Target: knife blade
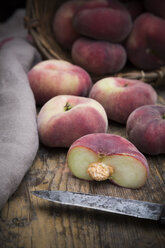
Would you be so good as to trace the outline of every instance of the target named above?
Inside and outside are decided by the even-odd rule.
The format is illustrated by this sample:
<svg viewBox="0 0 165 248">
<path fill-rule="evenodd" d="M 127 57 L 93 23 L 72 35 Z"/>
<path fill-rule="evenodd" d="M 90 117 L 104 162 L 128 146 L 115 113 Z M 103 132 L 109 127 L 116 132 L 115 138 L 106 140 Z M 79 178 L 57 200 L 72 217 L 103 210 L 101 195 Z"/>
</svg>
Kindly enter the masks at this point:
<svg viewBox="0 0 165 248">
<path fill-rule="evenodd" d="M 63 191 L 46 191 L 42 190 L 40 191 L 32 191 L 31 193 L 36 196 L 49 201 L 62 204 L 62 205 L 73 206 L 84 208 L 87 208 L 111 213 L 124 215 L 131 216 L 144 219 L 148 219 L 158 221 L 160 219 L 161 223 L 165 224 L 165 206 L 164 204 L 135 200 L 127 199 L 116 197 L 101 195 L 86 194 L 82 193 Z"/>
</svg>

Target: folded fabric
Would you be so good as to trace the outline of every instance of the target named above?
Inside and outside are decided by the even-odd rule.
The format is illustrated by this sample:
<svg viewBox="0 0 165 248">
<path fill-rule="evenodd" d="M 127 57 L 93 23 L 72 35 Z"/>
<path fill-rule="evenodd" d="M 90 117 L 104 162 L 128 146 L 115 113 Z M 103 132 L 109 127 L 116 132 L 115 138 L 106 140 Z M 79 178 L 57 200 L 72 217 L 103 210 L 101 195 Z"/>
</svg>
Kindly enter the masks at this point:
<svg viewBox="0 0 165 248">
<path fill-rule="evenodd" d="M 7 19 L 5 23 L 0 24 L 0 42 L 6 39 L 8 39 L 12 37 L 26 38 L 28 35 L 27 31 L 24 27 L 24 22 L 25 10 L 23 9 L 17 9 L 12 15 L 11 17 Z"/>
<path fill-rule="evenodd" d="M 2 38 L 7 39 L 12 37 L 12 39 L 1 46 L 0 51 L 0 209 L 2 208 L 8 199 L 15 191 L 21 182 L 24 176 L 34 161 L 38 148 L 38 135 L 36 121 L 36 109 L 34 97 L 27 77 L 27 73 L 34 64 L 40 61 L 40 56 L 36 49 L 27 41 L 23 38 L 27 35 L 22 28 L 22 33 L 20 31 L 16 32 L 17 29 L 20 29 L 20 25 L 14 26 L 15 32 L 10 32 L 7 28 L 7 24 L 4 28 L 0 26 L 0 41 L 4 42 Z M 20 19 L 23 21 L 24 12 L 21 12 Z M 12 27 L 12 21 L 11 19 L 8 26 Z"/>
</svg>

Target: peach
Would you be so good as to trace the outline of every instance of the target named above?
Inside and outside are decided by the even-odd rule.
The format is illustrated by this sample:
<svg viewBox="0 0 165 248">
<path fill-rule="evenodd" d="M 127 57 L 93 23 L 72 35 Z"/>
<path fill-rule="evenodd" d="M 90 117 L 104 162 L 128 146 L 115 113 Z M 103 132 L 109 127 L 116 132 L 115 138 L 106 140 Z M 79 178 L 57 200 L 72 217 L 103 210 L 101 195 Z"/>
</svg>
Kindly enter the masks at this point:
<svg viewBox="0 0 165 248">
<path fill-rule="evenodd" d="M 107 114 L 108 118 L 117 122 L 125 124 L 130 113 L 135 109 L 143 105 L 151 104 L 155 104 L 157 100 L 157 93 L 151 85 L 142 82 L 138 80 L 132 80 L 124 78 L 114 77 L 108 77 L 100 80 L 95 83 L 92 88 L 89 94 L 89 97 L 98 101 L 104 108 Z"/>
<path fill-rule="evenodd" d="M 133 21 L 140 15 L 144 12 L 145 12 L 144 4 L 143 1 L 133 0 L 133 1 L 131 0 L 127 2 L 126 1 L 125 6 L 128 10 L 131 16 Z"/>
<path fill-rule="evenodd" d="M 136 18 L 132 31 L 129 36 L 126 43 L 126 46 L 128 58 L 132 63 L 134 65 L 140 69 L 147 70 L 151 70 L 159 68 L 164 65 L 165 65 L 165 45 L 164 47 L 165 41 L 165 20 L 161 18 L 155 16 L 149 13 L 145 13 Z"/>
<path fill-rule="evenodd" d="M 75 14 L 73 18 L 73 24 L 76 30 L 82 35 L 84 35 L 88 37 L 100 40 L 103 40 L 111 42 L 121 42 L 127 37 L 131 30 L 132 26 L 132 22 L 131 17 L 129 13 L 122 3 L 120 3 L 117 1 L 113 0 L 109 0 L 108 3 L 109 3 L 109 7 L 99 7 L 87 8 L 80 10 L 76 13 Z"/>
<path fill-rule="evenodd" d="M 146 182 L 149 171 L 149 169 L 147 161 L 143 154 L 130 142 L 126 139 L 120 136 L 112 134 L 98 133 L 100 134 L 89 134 L 82 137 L 75 141 L 70 147 L 67 154 L 67 163 L 71 172 L 75 177 L 86 180 L 94 180 L 98 181 L 109 180 L 117 185 L 124 187 L 131 188 L 139 188 L 143 186 Z"/>
<path fill-rule="evenodd" d="M 81 11 L 86 9 L 90 9 L 103 7 L 107 8 L 105 7 L 109 7 L 109 3 L 108 0 L 92 0 L 88 1 L 84 1 L 84 3 L 80 6 L 79 7 L 75 14 L 76 14 Z M 74 19 L 74 16 L 73 17 Z"/>
<path fill-rule="evenodd" d="M 104 41 L 96 41 L 85 38 L 79 38 L 73 43 L 72 50 L 71 55 L 72 53 L 72 58 L 74 62 L 75 63 L 83 68 L 90 73 L 95 73 L 93 74 L 99 75 L 108 73 L 112 74 L 121 70 L 122 70 L 126 63 L 127 57 L 125 49 L 122 45 L 118 44 L 114 44 Z"/>
<path fill-rule="evenodd" d="M 44 145 L 51 147 L 68 147 L 77 139 L 86 134 L 93 133 L 103 132 L 107 132 L 108 123 L 107 116 L 103 107 L 97 101 L 85 97 L 66 95 L 61 95 L 53 98 L 46 103 L 44 105 L 41 109 L 38 115 L 37 121 L 38 125 L 38 129 L 40 140 Z"/>
<path fill-rule="evenodd" d="M 157 105 L 148 105 L 140 107 L 133 111 L 128 118 L 126 127 L 127 135 L 130 141 L 142 152 L 146 154 L 152 155 L 165 154 L 165 106 L 163 105 L 155 104 Z"/>
<path fill-rule="evenodd" d="M 75 13 L 83 2 L 84 1 L 79 1 L 73 0 L 64 3 L 58 8 L 54 15 L 53 19 L 52 28 L 56 39 L 59 43 L 59 44 L 63 46 L 64 48 L 69 49 L 71 48 L 72 44 L 80 35 L 74 28 L 72 24 L 72 19 Z"/>
<path fill-rule="evenodd" d="M 144 4 L 147 11 L 152 13 L 163 18 L 165 18 L 165 1 L 163 0 L 144 0 Z"/>
<path fill-rule="evenodd" d="M 58 95 L 66 94 L 80 96 L 87 96 L 90 89 L 92 85 L 92 80 L 88 73 L 82 68 L 65 61 L 52 59 L 53 60 L 46 60 L 39 63 L 32 68 L 28 73 L 29 82 L 33 92 L 37 105 L 42 105 L 55 96 Z"/>
</svg>

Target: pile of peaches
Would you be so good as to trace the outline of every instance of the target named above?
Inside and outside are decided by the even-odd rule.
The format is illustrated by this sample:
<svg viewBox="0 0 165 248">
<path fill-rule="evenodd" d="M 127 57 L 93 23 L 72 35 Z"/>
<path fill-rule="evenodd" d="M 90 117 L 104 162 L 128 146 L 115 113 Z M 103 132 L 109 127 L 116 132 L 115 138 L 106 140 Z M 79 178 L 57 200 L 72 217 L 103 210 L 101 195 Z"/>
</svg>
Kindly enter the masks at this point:
<svg viewBox="0 0 165 248">
<path fill-rule="evenodd" d="M 160 52 L 161 46 L 156 46 L 157 42 L 161 40 L 161 36 L 156 36 L 155 32 L 162 30 L 165 39 L 165 29 L 164 20 L 152 14 L 145 13 L 134 20 L 138 27 L 148 27 L 149 33 L 151 35 L 150 23 L 155 27 L 153 34 L 153 42 L 146 36 L 137 28 L 138 32 L 132 28 L 132 24 L 131 19 L 126 10 L 121 3 L 115 0 L 94 0 L 84 3 L 77 1 L 69 1 L 61 6 L 54 23 L 57 22 L 55 26 L 58 31 L 59 25 L 63 25 L 63 21 L 59 22 L 64 7 L 65 12 L 64 19 L 73 17 L 73 13 L 77 13 L 74 21 L 75 27 L 85 35 L 92 34 L 91 39 L 74 36 L 76 40 L 73 44 L 73 34 L 72 29 L 68 29 L 68 32 L 63 31 L 61 35 L 61 40 L 68 45 L 72 43 L 72 52 L 73 56 L 76 60 L 75 64 L 62 60 L 58 60 L 54 59 L 42 61 L 32 67 L 28 73 L 29 83 L 33 92 L 36 104 L 39 108 L 37 119 L 38 131 L 41 143 L 49 147 L 64 147 L 68 149 L 67 156 L 67 163 L 73 175 L 80 179 L 102 181 L 109 180 L 119 186 L 133 189 L 142 187 L 145 183 L 149 174 L 149 166 L 145 154 L 154 155 L 165 153 L 165 106 L 157 103 L 158 98 L 157 93 L 152 86 L 142 81 L 110 76 L 104 77 L 97 82 L 93 82 L 88 70 L 82 65 L 88 64 L 90 68 L 100 67 L 101 72 L 104 68 L 116 68 L 117 62 L 122 62 L 121 53 L 124 49 L 121 45 L 109 42 L 109 33 L 113 33 L 113 42 L 117 42 L 117 32 L 124 40 L 128 34 L 128 29 L 124 28 L 125 22 L 133 30 L 127 42 L 129 48 L 130 54 L 134 54 L 136 62 L 142 60 L 147 67 L 161 62 L 162 60 L 153 54 L 148 53 L 145 55 L 146 46 L 151 45 L 149 49 Z M 122 124 L 126 127 L 127 138 L 122 137 L 111 133 L 111 121 Z M 151 7 L 157 4 L 159 1 L 150 0 L 152 1 L 145 1 L 147 5 Z M 102 39 L 107 37 L 108 41 L 96 41 L 96 33 Z M 100 31 L 100 25 L 106 26 L 107 20 L 110 28 L 105 27 L 105 30 Z M 121 23 L 121 29 L 115 28 L 115 23 Z M 117 13 L 118 17 L 116 21 L 113 15 Z M 92 26 L 100 20 L 98 26 Z M 81 5 L 79 11 L 77 12 L 78 5 Z M 103 50 L 107 57 L 102 56 Z M 90 19 L 94 16 L 95 22 Z M 110 60 L 107 56 L 113 55 Z M 66 33 L 67 40 L 63 38 Z M 68 20 L 67 25 L 72 24 Z M 155 11 L 159 10 L 154 6 Z M 145 25 L 140 23 L 144 21 Z M 114 25 L 110 25 L 111 21 Z M 136 49 L 140 49 L 138 53 Z M 154 60 L 150 59 L 154 56 Z"/>
<path fill-rule="evenodd" d="M 60 6 L 55 13 L 53 19 L 52 29 L 56 40 L 63 49 L 67 49 L 70 53 L 74 63 L 82 67 L 90 73 L 94 73 L 96 75 L 100 75 L 108 73 L 113 74 L 122 70 L 125 66 L 127 61 L 135 66 L 136 68 L 144 70 L 153 70 L 165 65 L 165 0 L 122 0 L 89 0 L 91 1 L 78 0 L 80 1 L 72 0 L 71 1 L 67 1 Z"/>
</svg>

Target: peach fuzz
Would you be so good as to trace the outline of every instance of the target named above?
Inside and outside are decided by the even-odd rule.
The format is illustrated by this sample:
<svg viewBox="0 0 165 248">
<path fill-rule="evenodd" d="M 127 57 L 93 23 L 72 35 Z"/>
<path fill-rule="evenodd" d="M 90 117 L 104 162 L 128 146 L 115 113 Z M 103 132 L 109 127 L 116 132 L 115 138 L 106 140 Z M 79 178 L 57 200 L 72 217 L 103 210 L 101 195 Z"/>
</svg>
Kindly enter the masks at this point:
<svg viewBox="0 0 165 248">
<path fill-rule="evenodd" d="M 128 138 L 140 151 L 146 154 L 152 155 L 165 154 L 165 106 L 163 105 L 158 104 L 154 105 L 148 105 L 140 107 L 133 111 L 130 115 L 127 121 L 126 129 Z"/>
<path fill-rule="evenodd" d="M 79 38 L 73 43 L 71 55 L 72 55 L 72 59 L 75 63 L 83 68 L 90 73 L 97 74 L 95 75 L 108 74 L 106 73 L 112 74 L 121 70 L 122 70 L 126 63 L 127 57 L 125 49 L 122 45 L 118 44 L 113 44 L 108 42 L 102 41 L 95 41 L 90 39 L 84 38 Z"/>
<path fill-rule="evenodd" d="M 92 85 L 92 80 L 88 73 L 82 68 L 65 61 L 52 59 L 53 60 L 46 60 L 39 63 L 32 68 L 28 73 L 29 82 L 33 92 L 37 105 L 42 105 L 55 96 L 65 94 L 81 96 L 87 96 Z"/>
<path fill-rule="evenodd" d="M 59 43 L 61 45 L 65 48 L 67 49 L 71 49 L 72 44 L 80 35 L 74 28 L 72 23 L 72 19 L 75 13 L 83 2 L 84 1 L 80 1 L 72 0 L 74 1 L 69 1 L 62 4 L 57 10 L 54 15 L 53 20 L 52 27 L 55 37 L 55 38 Z"/>
<path fill-rule="evenodd" d="M 114 77 L 108 77 L 100 80 L 95 83 L 92 88 L 89 94 L 89 97 L 98 101 L 104 108 L 107 114 L 108 118 L 117 122 L 125 124 L 130 113 L 135 109 L 143 105 L 151 104 L 155 104 L 157 100 L 157 93 L 151 85 L 142 82 L 138 80 L 132 80 L 124 78 Z"/>
<path fill-rule="evenodd" d="M 73 18 L 73 25 L 76 30 L 82 35 L 99 40 L 103 40 L 111 42 L 121 42 L 127 37 L 131 30 L 132 26 L 132 22 L 131 17 L 129 13 L 122 3 L 118 4 L 120 2 L 113 0 L 107 2 L 109 3 L 109 7 L 105 7 L 87 8 L 81 10 L 76 13 L 75 14 Z"/>
<path fill-rule="evenodd" d="M 123 187 L 132 188 L 138 188 L 142 187 L 145 183 L 147 179 L 149 172 L 149 167 L 146 159 L 143 154 L 139 152 L 135 146 L 130 142 L 124 138 L 120 136 L 112 134 L 98 133 L 100 134 L 89 134 L 82 137 L 75 141 L 71 146 L 68 151 L 67 156 L 67 163 L 73 175 L 81 179 L 88 180 L 104 181 L 108 179 L 115 184 Z"/>
<path fill-rule="evenodd" d="M 126 47 L 128 58 L 131 62 L 135 66 L 140 69 L 146 70 L 150 70 L 157 69 L 164 65 L 165 65 L 165 45 L 164 47 L 165 41 L 165 20 L 154 15 L 150 13 L 145 13 L 136 18 L 136 19 L 134 23 L 133 28 L 126 42 Z"/>
<path fill-rule="evenodd" d="M 68 95 L 61 95 L 53 98 L 46 103 L 41 109 L 38 115 L 37 121 L 38 125 L 38 129 L 40 140 L 44 145 L 51 147 L 68 147 L 77 139 L 86 134 L 93 133 L 103 132 L 107 132 L 108 124 L 107 116 L 103 107 L 97 101 L 85 97 L 81 97 Z"/>
</svg>

